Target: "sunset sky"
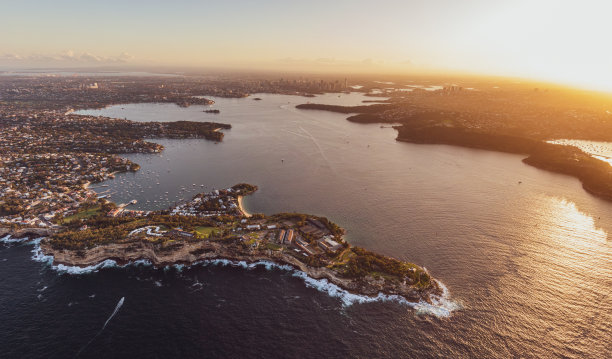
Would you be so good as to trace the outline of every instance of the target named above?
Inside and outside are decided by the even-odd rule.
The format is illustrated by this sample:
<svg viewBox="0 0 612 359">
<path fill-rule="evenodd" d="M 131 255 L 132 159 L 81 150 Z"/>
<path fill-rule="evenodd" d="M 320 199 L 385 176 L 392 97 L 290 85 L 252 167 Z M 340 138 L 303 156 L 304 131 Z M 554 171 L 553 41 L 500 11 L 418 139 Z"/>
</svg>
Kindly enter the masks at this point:
<svg viewBox="0 0 612 359">
<path fill-rule="evenodd" d="M 59 1 L 2 1 L 0 19 L 0 68 L 124 64 L 165 66 L 228 67 L 291 71 L 393 72 L 398 73 L 454 71 L 533 78 L 603 90 L 612 91 L 612 46 L 608 39 L 612 31 L 612 3 L 604 0 L 569 1 L 565 0 L 524 0 L 502 1 L 480 0 L 380 0 L 376 1 L 346 0 L 322 1 L 316 0 L 295 2 L 271 0 L 253 1 L 159 1 L 155 0 Z"/>
</svg>

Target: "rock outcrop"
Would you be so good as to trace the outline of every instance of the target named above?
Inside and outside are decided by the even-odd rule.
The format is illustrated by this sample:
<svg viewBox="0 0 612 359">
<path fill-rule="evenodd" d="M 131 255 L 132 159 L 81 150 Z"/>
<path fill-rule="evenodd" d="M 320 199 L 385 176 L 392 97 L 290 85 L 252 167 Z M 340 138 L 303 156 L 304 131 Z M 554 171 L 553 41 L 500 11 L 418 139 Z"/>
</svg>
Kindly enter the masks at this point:
<svg viewBox="0 0 612 359">
<path fill-rule="evenodd" d="M 356 294 L 371 296 L 375 296 L 379 293 L 402 296 L 413 303 L 422 300 L 430 302 L 430 295 L 437 295 L 441 293 L 440 288 L 434 283 L 429 289 L 419 290 L 407 283 L 400 283 L 370 276 L 355 279 L 342 277 L 335 271 L 326 267 L 312 267 L 300 261 L 291 254 L 283 251 L 247 249 L 239 245 L 233 245 L 212 241 L 184 242 L 173 244 L 165 247 L 146 241 L 138 241 L 101 245 L 87 250 L 62 250 L 53 248 L 48 241 L 43 241 L 40 246 L 45 254 L 53 256 L 55 264 L 84 267 L 96 265 L 108 259 L 116 260 L 119 264 L 124 264 L 138 260 L 147 260 L 156 266 L 162 266 L 176 264 L 192 264 L 199 261 L 221 259 L 251 263 L 262 261 L 269 261 L 281 265 L 288 265 L 305 273 L 310 277 L 316 279 L 325 279 L 343 289 Z"/>
<path fill-rule="evenodd" d="M 13 238 L 21 238 L 30 237 L 34 238 L 50 236 L 57 231 L 55 229 L 47 228 L 18 228 L 0 227 L 0 237 L 4 237 L 9 235 Z"/>
</svg>

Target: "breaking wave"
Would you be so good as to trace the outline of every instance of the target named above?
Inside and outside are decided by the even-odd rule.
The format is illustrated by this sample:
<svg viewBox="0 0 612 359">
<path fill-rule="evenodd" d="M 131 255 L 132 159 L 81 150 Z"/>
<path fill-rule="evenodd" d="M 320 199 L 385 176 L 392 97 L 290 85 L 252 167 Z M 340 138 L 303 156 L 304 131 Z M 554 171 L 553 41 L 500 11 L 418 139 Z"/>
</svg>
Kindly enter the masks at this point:
<svg viewBox="0 0 612 359">
<path fill-rule="evenodd" d="M 40 242 L 44 237 L 30 241 L 30 243 L 34 245 L 32 258 L 34 261 L 46 264 L 52 269 L 60 273 L 75 275 L 81 275 L 96 272 L 104 268 L 114 268 L 112 267 L 124 268 L 131 265 L 136 266 L 140 265 L 151 266 L 151 262 L 147 260 L 139 260 L 128 263 L 124 265 L 120 265 L 114 260 L 109 259 L 94 265 L 85 267 L 71 266 L 61 264 L 53 265 L 53 256 L 44 254 L 40 246 Z"/>
<path fill-rule="evenodd" d="M 431 295 L 430 297 L 432 304 L 422 300 L 418 302 L 411 302 L 399 295 L 391 295 L 380 293 L 376 296 L 371 296 L 355 294 L 341 288 L 325 279 L 316 279 L 309 276 L 304 272 L 300 271 L 294 271 L 293 276 L 301 278 L 305 282 L 306 286 L 314 288 L 333 297 L 339 298 L 342 302 L 344 306 L 350 306 L 354 304 L 359 304 L 375 302 L 396 302 L 410 307 L 415 309 L 417 315 L 432 315 L 438 317 L 450 317 L 452 312 L 462 308 L 460 304 L 451 300 L 448 289 L 440 282 L 436 281 L 443 291 L 442 295 Z"/>
<path fill-rule="evenodd" d="M 0 242 L 8 244 L 15 243 L 20 243 L 31 242 L 33 245 L 35 240 L 36 241 L 40 242 L 44 237 L 39 238 L 31 241 L 28 237 L 18 238 L 14 238 L 13 239 L 11 235 L 7 235 L 1 238 L 0 237 Z"/>
<path fill-rule="evenodd" d="M 431 295 L 431 304 L 424 301 L 415 302 L 411 302 L 399 295 L 389 295 L 381 293 L 373 297 L 351 293 L 330 282 L 326 279 L 316 279 L 309 276 L 304 272 L 296 269 L 289 265 L 280 265 L 270 261 L 260 261 L 249 263 L 242 261 L 234 261 L 223 259 L 207 260 L 197 262 L 193 264 L 215 265 L 239 267 L 249 270 L 261 266 L 265 267 L 268 271 L 275 268 L 291 272 L 293 276 L 302 279 L 307 286 L 329 295 L 340 299 L 345 307 L 355 304 L 359 304 L 375 302 L 395 302 L 406 305 L 415 309 L 417 315 L 432 315 L 438 317 L 450 317 L 453 312 L 463 308 L 460 304 L 451 300 L 449 291 L 445 285 L 439 281 L 436 281 L 442 290 L 441 295 Z"/>
<path fill-rule="evenodd" d="M 430 315 L 441 318 L 450 317 L 454 311 L 462 309 L 461 304 L 450 299 L 450 292 L 442 282 L 435 280 L 442 291 L 440 295 L 430 295 L 431 304 L 422 300 L 418 302 L 411 302 L 401 296 L 379 293 L 375 296 L 371 296 L 355 294 L 341 288 L 325 279 L 315 279 L 289 265 L 281 265 L 270 261 L 262 260 L 251 263 L 244 261 L 235 261 L 223 259 L 197 261 L 190 265 L 178 264 L 163 267 L 167 270 L 173 266 L 178 272 L 182 272 L 184 268 L 199 265 L 227 266 L 238 267 L 248 270 L 263 267 L 267 270 L 279 269 L 292 273 L 292 276 L 303 280 L 306 286 L 315 289 L 332 297 L 339 298 L 345 307 L 355 304 L 378 302 L 395 302 L 414 308 L 416 315 Z M 52 256 L 43 254 L 39 242 L 44 238 L 37 238 L 28 242 L 34 245 L 32 260 L 44 263 L 57 272 L 73 275 L 81 275 L 96 272 L 104 268 L 124 268 L 128 266 L 154 266 L 149 260 L 140 260 L 129 262 L 120 266 L 116 261 L 108 259 L 98 264 L 86 267 L 68 266 L 62 264 L 54 265 Z M 14 240 L 8 236 L 0 239 L 3 242 L 26 242 L 27 239 Z"/>
</svg>

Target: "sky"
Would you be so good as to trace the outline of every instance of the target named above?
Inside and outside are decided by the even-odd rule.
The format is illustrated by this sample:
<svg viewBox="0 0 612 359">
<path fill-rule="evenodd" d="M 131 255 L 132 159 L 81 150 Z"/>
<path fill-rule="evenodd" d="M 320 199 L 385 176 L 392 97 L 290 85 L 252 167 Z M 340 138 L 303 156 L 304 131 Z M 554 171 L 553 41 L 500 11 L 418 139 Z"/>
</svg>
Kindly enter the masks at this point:
<svg viewBox="0 0 612 359">
<path fill-rule="evenodd" d="M 430 73 L 457 72 L 530 78 L 612 92 L 612 3 L 605 0 L 375 0 L 312 0 L 308 1 L 248 0 L 206 1 L 184 0 L 162 1 L 153 0 L 57 1 L 0 0 L 0 67 L 48 67 L 106 65 L 217 67 L 291 71 L 391 73 Z"/>
</svg>

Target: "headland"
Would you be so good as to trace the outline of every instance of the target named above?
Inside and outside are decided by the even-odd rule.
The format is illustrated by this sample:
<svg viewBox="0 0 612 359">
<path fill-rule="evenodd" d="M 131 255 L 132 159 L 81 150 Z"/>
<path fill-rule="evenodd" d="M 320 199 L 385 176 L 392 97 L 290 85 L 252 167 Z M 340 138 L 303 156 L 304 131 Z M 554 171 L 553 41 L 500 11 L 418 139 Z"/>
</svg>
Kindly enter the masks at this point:
<svg viewBox="0 0 612 359">
<path fill-rule="evenodd" d="M 543 92 L 536 89 L 521 89 L 510 91 L 469 91 L 452 85 L 435 91 L 417 91 L 405 93 L 388 93 L 391 99 L 382 104 L 351 106 L 342 106 L 310 103 L 298 105 L 298 109 L 328 111 L 350 115 L 348 121 L 365 124 L 369 123 L 390 124 L 397 132 L 397 141 L 425 144 L 442 144 L 525 155 L 523 162 L 534 167 L 579 178 L 585 191 L 602 198 L 612 201 L 612 165 L 592 156 L 576 147 L 550 143 L 550 141 L 561 139 L 571 139 L 612 142 L 612 119 L 610 112 L 595 110 L 590 97 L 585 98 L 561 89 Z"/>
<path fill-rule="evenodd" d="M 176 264 L 193 264 L 200 261 L 221 259 L 251 263 L 265 261 L 290 266 L 305 273 L 315 279 L 325 279 L 343 289 L 355 294 L 374 296 L 379 294 L 398 295 L 410 301 L 431 301 L 431 295 L 441 295 L 441 289 L 425 270 L 413 264 L 377 254 L 358 247 L 354 247 L 344 240 L 344 230 L 326 218 L 297 213 L 282 213 L 269 216 L 257 213 L 247 217 L 240 207 L 238 199 L 255 191 L 257 187 L 247 184 L 239 184 L 229 188 L 198 194 L 189 201 L 178 205 L 168 210 L 137 214 L 120 212 L 110 201 L 102 204 L 97 214 L 79 217 L 80 213 L 89 211 L 86 203 L 74 219 L 63 222 L 62 228 L 41 242 L 41 248 L 44 254 L 53 256 L 55 264 L 84 267 L 93 266 L 110 259 L 122 264 L 144 259 L 157 266 Z"/>
<path fill-rule="evenodd" d="M 197 92 L 198 81 L 192 82 L 187 90 L 182 80 L 167 87 L 166 80 L 148 79 L 137 83 L 136 95 L 122 96 L 125 89 L 111 81 L 95 89 L 68 79 L 18 79 L 5 79 L 6 97 L 0 103 L 0 153 L 0 185 L 0 232 L 3 236 L 39 238 L 42 253 L 53 257 L 54 263 L 82 267 L 95 265 L 110 259 L 125 263 L 142 259 L 159 266 L 171 264 L 192 264 L 202 260 L 221 259 L 251 263 L 265 261 L 290 266 L 313 278 L 326 280 L 352 293 L 374 296 L 380 293 L 401 296 L 411 301 L 431 302 L 431 296 L 442 294 L 436 281 L 421 267 L 350 245 L 344 238 L 344 230 L 324 217 L 297 213 L 284 213 L 269 215 L 247 213 L 241 205 L 241 198 L 257 190 L 255 186 L 243 184 L 196 195 L 190 200 L 165 210 L 153 211 L 130 210 L 109 200 L 108 195 L 95 192 L 87 186 L 113 177 L 116 173 L 139 170 L 141 166 L 118 156 L 124 153 L 159 153 L 165 148 L 149 139 L 162 138 L 180 139 L 195 138 L 220 142 L 231 124 L 194 121 L 159 122 L 134 122 L 122 119 L 73 114 L 75 108 L 92 108 L 127 102 L 170 102 L 182 107 L 212 104 L 205 96 L 216 92 Z M 288 91 L 294 84 L 281 82 L 273 92 L 308 95 L 312 92 Z M 234 97 L 246 97 L 239 87 L 229 92 Z M 313 83 L 302 83 L 300 89 L 312 89 Z"/>
</svg>

